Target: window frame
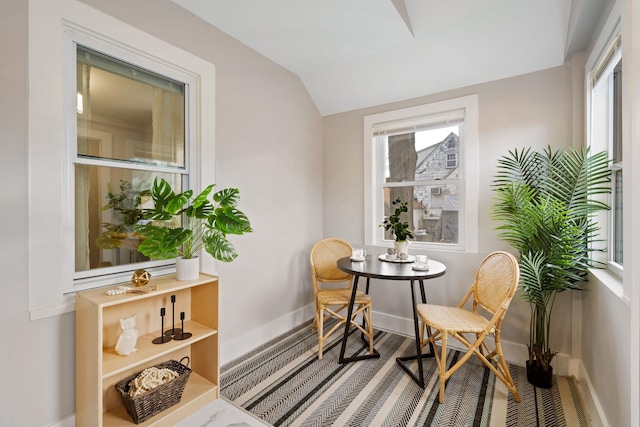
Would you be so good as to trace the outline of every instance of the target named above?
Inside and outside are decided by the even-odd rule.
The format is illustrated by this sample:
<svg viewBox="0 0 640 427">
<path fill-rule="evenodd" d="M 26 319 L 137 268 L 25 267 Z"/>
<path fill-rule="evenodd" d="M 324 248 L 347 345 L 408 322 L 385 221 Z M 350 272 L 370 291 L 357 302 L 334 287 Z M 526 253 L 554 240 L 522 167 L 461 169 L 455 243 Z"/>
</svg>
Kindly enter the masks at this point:
<svg viewBox="0 0 640 427">
<path fill-rule="evenodd" d="M 68 50 L 64 67 L 67 78 L 65 95 L 70 98 L 64 105 L 72 105 L 75 98 L 76 74 L 68 71 L 77 67 L 77 46 L 79 45 L 141 68 L 148 70 L 184 84 L 185 108 L 185 161 L 183 167 L 154 165 L 149 163 L 138 163 L 117 159 L 87 157 L 79 154 L 77 148 L 78 129 L 77 124 L 76 108 L 64 111 L 68 116 L 68 136 L 69 156 L 66 168 L 73 178 L 69 180 L 71 186 L 65 190 L 74 195 L 76 165 L 96 166 L 139 170 L 162 173 L 167 172 L 181 175 L 182 188 L 191 188 L 190 182 L 197 181 L 197 168 L 194 153 L 197 149 L 195 138 L 195 116 L 199 110 L 193 101 L 198 98 L 195 92 L 197 85 L 195 76 L 183 72 L 165 64 L 154 58 L 144 58 L 140 61 L 137 55 L 112 43 L 93 40 L 84 33 L 73 29 L 68 29 L 65 33 L 65 44 L 64 48 Z M 127 281 L 136 269 L 144 268 L 153 276 L 167 274 L 175 272 L 175 260 L 152 260 L 147 262 L 89 270 L 79 272 L 74 270 L 74 279 L 72 285 L 64 290 L 65 293 L 88 289 Z M 74 199 L 70 198 L 72 204 L 66 209 L 67 215 L 66 221 L 69 229 L 74 229 L 75 221 L 75 212 Z M 69 245 L 68 259 L 74 259 L 75 245 Z"/>
<path fill-rule="evenodd" d="M 74 40 L 87 47 L 102 51 L 107 46 L 121 52 L 117 57 L 147 68 L 158 69 L 154 64 L 160 64 L 168 70 L 168 76 L 188 76 L 195 89 L 188 102 L 189 108 L 195 108 L 190 131 L 195 144 L 186 160 L 192 173 L 191 188 L 199 190 L 202 182 L 215 182 L 215 171 L 213 167 L 202 168 L 205 159 L 209 159 L 206 165 L 211 165 L 215 150 L 215 68 L 213 64 L 188 52 L 78 2 L 53 3 L 45 1 L 35 1 L 29 13 L 29 143 L 28 147 L 29 201 L 29 241 L 28 270 L 30 319 L 35 320 L 69 312 L 75 310 L 74 261 L 68 255 L 74 252 L 73 198 L 72 147 L 67 141 L 76 141 L 76 117 L 67 113 L 76 109 L 75 85 L 76 65 Z M 113 276 L 108 280 L 102 277 L 87 287 L 96 287 L 130 280 L 130 273 L 122 273 L 117 277 Z M 201 256 L 201 270 L 216 275 L 216 262 Z M 155 274 L 167 274 L 174 268 L 170 265 Z"/>
<path fill-rule="evenodd" d="M 446 243 L 411 241 L 412 248 L 420 250 L 466 252 L 475 253 L 478 249 L 478 234 L 479 168 L 478 164 L 479 152 L 479 123 L 478 94 L 467 96 L 370 115 L 364 117 L 364 210 L 365 244 L 383 247 L 391 247 L 394 242 L 384 239 L 384 230 L 379 226 L 384 218 L 384 205 L 383 194 L 380 190 L 385 177 L 379 177 L 377 168 L 382 152 L 374 145 L 374 127 L 391 122 L 410 121 L 428 116 L 436 116 L 459 110 L 464 110 L 464 117 L 462 121 L 463 133 L 460 137 L 460 153 L 462 166 L 459 187 L 461 193 L 459 217 L 459 235 L 457 244 Z"/>
<path fill-rule="evenodd" d="M 594 90 L 598 85 L 605 84 L 609 74 L 613 80 L 613 71 L 619 61 L 623 59 L 621 20 L 618 14 L 612 13 L 606 22 L 600 36 L 596 41 L 591 54 L 585 63 L 585 128 L 587 145 L 595 152 L 605 150 L 609 153 L 609 158 L 612 162 L 611 170 L 613 175 L 618 165 L 613 163 L 614 158 L 612 141 L 613 128 L 608 129 L 608 141 L 599 141 L 595 134 L 595 127 L 598 123 L 594 116 Z M 612 261 L 612 248 L 611 239 L 615 238 L 613 224 L 614 216 L 612 203 L 614 194 L 599 198 L 612 207 L 609 211 L 598 213 L 595 220 L 602 225 L 600 232 L 604 244 L 594 245 L 595 250 L 592 255 L 595 261 L 604 263 L 605 269 L 592 269 L 591 273 L 617 296 L 625 301 L 629 301 L 630 288 L 623 283 L 624 269 L 620 264 Z M 613 127 L 613 110 L 608 109 L 606 126 Z M 619 147 L 625 152 L 625 147 L 629 142 L 623 132 Z M 629 194 L 623 194 L 623 205 L 629 201 Z M 623 174 L 623 181 L 628 182 L 629 177 Z M 610 183 L 614 192 L 615 180 Z M 612 96 L 612 92 L 608 92 L 606 96 Z M 624 227 L 625 220 L 621 219 Z M 612 106 L 612 98 L 609 105 Z M 623 184 L 623 188 L 629 186 Z"/>
</svg>

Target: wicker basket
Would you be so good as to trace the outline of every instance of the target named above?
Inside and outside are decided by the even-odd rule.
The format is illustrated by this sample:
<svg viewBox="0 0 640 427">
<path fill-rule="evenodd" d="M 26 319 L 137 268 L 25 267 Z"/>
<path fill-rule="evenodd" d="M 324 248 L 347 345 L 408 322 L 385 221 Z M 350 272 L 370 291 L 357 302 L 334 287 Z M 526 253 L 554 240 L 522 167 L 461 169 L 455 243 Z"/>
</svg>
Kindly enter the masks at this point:
<svg viewBox="0 0 640 427">
<path fill-rule="evenodd" d="M 116 390 L 120 393 L 124 406 L 136 425 L 174 405 L 179 403 L 191 371 L 188 367 L 189 363 L 189 357 L 184 357 L 179 361 L 171 360 L 154 366 L 161 369 L 168 368 L 178 373 L 178 377 L 141 395 L 134 397 L 129 397 L 129 382 L 135 378 L 139 373 L 125 379 L 115 385 Z M 188 359 L 186 365 L 182 363 L 184 359 Z"/>
</svg>

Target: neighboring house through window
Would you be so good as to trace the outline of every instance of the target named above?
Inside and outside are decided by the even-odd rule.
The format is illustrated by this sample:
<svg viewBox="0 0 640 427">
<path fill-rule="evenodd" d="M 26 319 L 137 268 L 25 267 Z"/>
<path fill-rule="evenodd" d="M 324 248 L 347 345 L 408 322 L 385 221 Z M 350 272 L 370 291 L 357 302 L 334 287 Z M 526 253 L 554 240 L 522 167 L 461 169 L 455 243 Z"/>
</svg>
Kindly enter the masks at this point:
<svg viewBox="0 0 640 427">
<path fill-rule="evenodd" d="M 378 227 L 393 211 L 392 201 L 398 198 L 408 203 L 409 211 L 404 219 L 410 224 L 416 247 L 448 250 L 473 251 L 477 250 L 477 152 L 478 148 L 477 95 L 466 97 L 365 117 L 365 156 L 370 167 L 365 169 L 366 227 L 365 239 L 367 244 L 390 245 L 393 239 L 391 234 Z"/>
</svg>

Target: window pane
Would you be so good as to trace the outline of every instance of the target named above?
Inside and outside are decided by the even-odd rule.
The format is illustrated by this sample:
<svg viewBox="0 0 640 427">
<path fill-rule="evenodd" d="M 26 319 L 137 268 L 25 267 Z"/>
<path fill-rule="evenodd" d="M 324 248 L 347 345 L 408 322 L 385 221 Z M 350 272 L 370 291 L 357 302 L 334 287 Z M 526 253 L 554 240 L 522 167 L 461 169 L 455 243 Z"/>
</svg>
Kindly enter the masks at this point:
<svg viewBox="0 0 640 427">
<path fill-rule="evenodd" d="M 147 261 L 149 259 L 136 251 L 140 241 L 140 237 L 133 228 L 142 221 L 141 208 L 152 208 L 149 192 L 156 176 L 162 176 L 171 184 L 175 191 L 181 191 L 181 174 L 160 174 L 146 171 L 83 165 L 76 165 L 75 208 L 75 271 L 77 272 L 106 267 L 124 265 Z"/>
<path fill-rule="evenodd" d="M 614 69 L 613 74 L 613 103 L 612 107 L 613 111 L 613 117 L 612 121 L 613 133 L 612 137 L 613 141 L 612 157 L 613 163 L 619 163 L 623 161 L 622 144 L 622 60 L 620 60 Z"/>
<path fill-rule="evenodd" d="M 131 161 L 150 164 L 185 167 L 185 84 L 175 81 L 92 50 L 77 46 L 77 112 L 78 134 L 81 138 L 94 131 L 105 132 L 112 135 L 112 145 L 107 149 L 93 150 L 86 144 L 78 143 L 78 155 L 82 156 Z"/>
<path fill-rule="evenodd" d="M 460 149 L 459 138 L 460 125 L 439 127 L 401 134 L 387 136 L 386 182 L 406 182 L 432 180 L 453 179 L 459 178 L 459 153 Z"/>
<path fill-rule="evenodd" d="M 623 266 L 623 220 L 622 216 L 623 212 L 623 174 L 621 170 L 615 172 L 614 179 L 615 185 L 613 213 L 614 215 L 614 236 L 613 261 Z"/>
<path fill-rule="evenodd" d="M 388 218 L 393 208 L 392 201 L 400 197 L 402 201 L 409 201 L 409 211 L 403 219 L 409 223 L 409 227 L 414 235 L 414 241 L 458 244 L 459 228 L 458 220 L 459 202 L 458 183 L 444 182 L 440 185 L 423 185 L 399 187 L 384 187 L 384 217 Z M 385 240 L 393 240 L 393 236 L 389 231 L 385 231 Z"/>
</svg>

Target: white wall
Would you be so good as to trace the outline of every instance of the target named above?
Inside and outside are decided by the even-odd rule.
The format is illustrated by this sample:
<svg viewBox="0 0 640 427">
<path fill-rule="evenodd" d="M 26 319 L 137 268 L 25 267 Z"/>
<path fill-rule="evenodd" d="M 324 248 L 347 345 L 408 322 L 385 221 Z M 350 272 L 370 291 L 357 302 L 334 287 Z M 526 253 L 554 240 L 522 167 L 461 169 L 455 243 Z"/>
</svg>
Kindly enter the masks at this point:
<svg viewBox="0 0 640 427">
<path fill-rule="evenodd" d="M 221 283 L 220 323 L 223 362 L 233 356 L 224 345 L 246 331 L 262 325 L 276 325 L 267 332 L 278 333 L 277 328 L 287 329 L 302 321 L 294 315 L 313 302 L 308 268 L 308 251 L 322 235 L 321 116 L 297 77 L 188 13 L 169 1 L 91 1 L 85 3 L 209 61 L 216 65 L 216 157 L 208 160 L 215 165 L 217 185 L 239 187 L 242 207 L 252 221 L 254 233 L 234 239 L 240 255 L 236 262 L 218 266 Z M 0 7 L 0 50 L 3 59 L 0 68 L 0 176 L 5 184 L 0 211 L 0 268 L 3 273 L 0 318 L 6 327 L 0 351 L 0 373 L 4 386 L 0 390 L 0 426 L 43 426 L 63 420 L 75 412 L 75 321 L 73 313 L 30 322 L 28 313 L 27 248 L 27 149 L 28 3 L 23 0 L 6 0 Z M 262 342 L 244 342 L 245 350 Z M 235 345 L 236 352 L 243 347 Z"/>
<path fill-rule="evenodd" d="M 635 426 L 640 424 L 639 327 L 640 292 L 638 288 L 640 281 L 640 265 L 637 261 L 640 247 L 640 229 L 637 218 L 640 211 L 640 200 L 632 190 L 640 186 L 640 152 L 637 148 L 640 137 L 640 122 L 639 118 L 640 102 L 640 9 L 636 0 L 609 1 L 600 22 L 601 30 L 595 33 L 586 56 L 599 55 L 598 43 L 608 39 L 612 32 L 612 23 L 622 16 L 623 94 L 623 146 L 625 170 L 624 219 L 624 295 L 613 291 L 598 279 L 608 280 L 606 276 L 594 277 L 584 297 L 583 308 L 583 335 L 582 360 L 589 384 L 597 393 L 593 401 L 586 401 L 592 412 L 598 412 L 610 426 Z"/>
<path fill-rule="evenodd" d="M 457 304 L 471 284 L 477 267 L 483 257 L 494 250 L 511 248 L 505 243 L 496 239 L 495 224 L 490 218 L 493 194 L 490 185 L 499 157 L 507 154 L 509 149 L 526 147 L 543 148 L 549 145 L 558 148 L 572 144 L 572 131 L 571 64 L 557 68 L 395 103 L 328 116 L 324 118 L 324 236 L 340 237 L 360 246 L 364 242 L 363 170 L 363 116 L 478 93 L 480 118 L 479 179 L 479 252 L 466 254 L 431 251 L 427 252 L 430 257 L 445 262 L 448 267 L 447 275 L 426 282 L 427 298 L 430 303 Z M 409 289 L 407 284 L 401 282 L 373 283 L 374 310 L 380 321 L 406 323 L 398 319 L 412 319 Z M 516 300 L 507 315 L 502 338 L 519 345 L 528 343 L 529 305 Z M 567 354 L 571 354 L 571 300 L 569 295 L 562 295 L 555 310 L 555 324 L 557 328 L 552 339 L 554 349 Z M 523 364 L 527 355 L 519 351 L 514 362 Z M 370 251 L 381 253 L 384 249 L 369 247 Z"/>
</svg>

